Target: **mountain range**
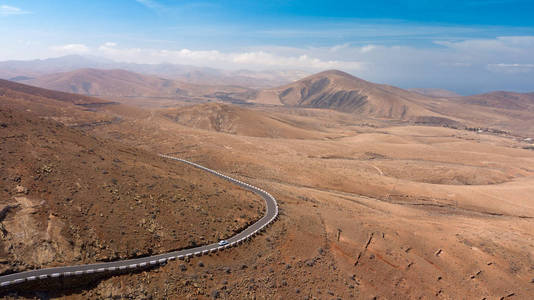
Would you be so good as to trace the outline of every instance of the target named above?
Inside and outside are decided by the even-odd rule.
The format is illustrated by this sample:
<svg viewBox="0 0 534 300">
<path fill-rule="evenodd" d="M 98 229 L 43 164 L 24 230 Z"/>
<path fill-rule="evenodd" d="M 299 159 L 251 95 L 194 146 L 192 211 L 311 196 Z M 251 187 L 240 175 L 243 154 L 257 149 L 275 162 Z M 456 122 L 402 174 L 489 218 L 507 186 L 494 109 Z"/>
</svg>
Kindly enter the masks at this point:
<svg viewBox="0 0 534 300">
<path fill-rule="evenodd" d="M 0 62 L 0 78 L 13 80 L 28 79 L 54 73 L 70 72 L 80 69 L 100 69 L 107 70 L 120 69 L 145 74 L 158 76 L 189 83 L 198 84 L 221 85 L 238 85 L 256 88 L 273 87 L 291 82 L 309 74 L 300 70 L 262 71 L 238 70 L 232 71 L 222 70 L 211 68 L 174 64 L 147 64 L 125 63 L 117 62 L 103 58 L 90 56 L 69 55 L 60 57 L 25 61 L 6 61 Z"/>
<path fill-rule="evenodd" d="M 512 130 L 521 134 L 527 134 L 534 130 L 532 114 L 534 107 L 534 93 L 520 93 L 500 91 L 478 95 L 462 96 L 442 90 L 426 89 L 417 89 L 407 90 L 388 85 L 373 83 L 338 70 L 324 71 L 278 87 L 256 89 L 234 85 L 217 85 L 212 81 L 208 84 L 199 84 L 119 69 L 103 69 L 86 68 L 70 71 L 37 75 L 30 73 L 21 73 L 14 79 L 18 82 L 54 90 L 104 98 L 125 103 L 136 104 L 132 98 L 143 97 L 146 106 L 175 106 L 180 100 L 194 103 L 211 102 L 220 102 L 274 106 L 330 109 L 363 117 L 380 118 L 430 125 L 461 127 L 482 127 L 508 131 Z M 38 63 L 32 68 L 41 72 L 49 72 L 53 60 Z M 71 57 L 72 61 L 68 66 L 72 67 L 88 63 Z M 19 63 L 17 68 L 21 69 L 21 65 L 31 65 L 31 62 Z M 169 99 L 164 102 L 158 102 L 160 98 Z"/>
</svg>

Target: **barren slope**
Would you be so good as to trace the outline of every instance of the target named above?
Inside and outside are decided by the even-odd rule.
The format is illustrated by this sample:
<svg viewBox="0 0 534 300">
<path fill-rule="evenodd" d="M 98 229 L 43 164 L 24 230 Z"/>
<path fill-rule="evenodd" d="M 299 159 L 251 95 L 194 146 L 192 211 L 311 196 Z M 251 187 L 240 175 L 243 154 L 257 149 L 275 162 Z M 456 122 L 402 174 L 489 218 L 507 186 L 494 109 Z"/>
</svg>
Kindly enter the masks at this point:
<svg viewBox="0 0 534 300">
<path fill-rule="evenodd" d="M 412 119 L 418 116 L 438 116 L 438 114 L 429 111 L 414 101 L 426 98 L 425 96 L 390 86 L 370 83 L 343 72 L 334 70 L 323 72 L 310 76 L 291 84 L 279 88 L 262 91 L 255 101 L 259 103 L 280 104 L 292 106 L 323 108 L 328 108 L 351 113 L 355 113 L 368 116 L 381 117 L 397 119 Z"/>
<path fill-rule="evenodd" d="M 145 75 L 124 70 L 117 69 L 111 70 L 89 69 L 80 69 L 68 72 L 49 74 L 26 80 L 20 81 L 23 83 L 50 89 L 79 94 L 103 97 L 117 98 L 140 97 L 164 97 L 168 98 L 195 97 L 199 97 L 213 94 L 217 92 L 243 92 L 247 89 L 236 87 L 226 87 L 210 85 L 199 85 L 177 81 L 149 75 Z"/>
<path fill-rule="evenodd" d="M 387 126 L 386 122 L 357 120 L 352 116 L 330 111 L 305 109 L 298 117 L 302 122 L 328 123 L 329 140 L 294 140 L 251 137 L 189 128 L 167 122 L 158 123 L 153 120 L 138 120 L 135 133 L 119 124 L 96 128 L 96 133 L 106 135 L 106 130 L 123 132 L 122 141 L 158 151 L 171 151 L 251 182 L 270 191 L 280 202 L 282 217 L 263 237 L 233 251 L 202 259 L 202 266 L 195 260 L 181 264 L 170 264 L 159 274 L 150 273 L 131 276 L 121 288 L 116 288 L 119 278 L 101 282 L 90 294 L 148 296 L 164 291 L 164 297 L 209 297 L 214 293 L 227 298 L 261 297 L 272 298 L 350 298 L 377 299 L 441 298 L 445 299 L 498 298 L 514 295 L 518 299 L 527 299 L 534 291 L 531 281 L 534 277 L 532 253 L 534 206 L 532 199 L 534 176 L 534 152 L 521 149 L 522 144 L 506 138 L 453 129 L 417 126 Z M 134 285 L 139 281 L 144 282 L 140 288 Z"/>
<path fill-rule="evenodd" d="M 518 93 L 502 91 L 493 92 L 484 94 L 463 97 L 456 100 L 462 103 L 494 108 L 500 108 L 510 110 L 523 110 L 530 111 L 534 112 L 534 93 Z"/>
<path fill-rule="evenodd" d="M 230 105 L 215 103 L 210 103 L 180 108 L 163 110 L 159 112 L 161 115 L 182 125 L 194 128 L 248 136 L 278 138 L 291 138 L 298 139 L 317 138 L 322 136 L 317 132 L 310 131 L 303 128 L 296 127 L 288 122 L 269 114 L 262 112 Z"/>
<path fill-rule="evenodd" d="M 262 215 L 263 201 L 247 191 L 237 189 L 234 185 L 188 166 L 162 159 L 151 153 L 106 140 L 99 139 L 55 121 L 44 119 L 38 115 L 27 111 L 16 99 L 9 100 L 10 94 L 4 87 L 0 110 L 0 161 L 2 169 L 0 195 L 0 225 L 2 237 L 0 244 L 0 272 L 4 273 L 32 268 L 110 260 L 162 252 L 216 241 L 231 235 Z M 58 105 L 52 100 L 34 96 L 50 106 Z"/>
<path fill-rule="evenodd" d="M 33 96 L 35 98 L 39 97 L 42 98 L 51 99 L 81 106 L 95 106 L 108 104 L 112 104 L 112 102 L 96 98 L 73 94 L 59 91 L 40 88 L 29 85 L 17 83 L 12 81 L 4 80 L 0 79 L 0 95 L 5 96 L 9 96 L 16 99 L 20 97 L 14 95 L 17 93 L 22 93 Z"/>
<path fill-rule="evenodd" d="M 89 129 L 91 134 L 118 140 L 122 143 L 152 152 L 172 153 L 249 182 L 272 193 L 280 203 L 281 218 L 259 238 L 232 250 L 186 261 L 172 262 L 154 271 L 114 277 L 68 291 L 48 292 L 44 295 L 71 298 L 219 298 L 238 299 L 257 297 L 291 299 L 307 298 L 416 299 L 530 299 L 534 291 L 533 247 L 534 209 L 534 151 L 523 149 L 526 144 L 509 137 L 449 128 L 415 126 L 396 120 L 368 118 L 362 115 L 322 109 L 278 106 L 257 108 L 253 111 L 221 105 L 188 107 L 184 116 L 186 126 L 155 113 L 130 117 L 127 122 L 117 122 Z M 324 137 L 320 139 L 295 139 L 228 134 L 220 124 L 244 123 L 259 132 L 254 120 L 275 115 L 277 120 L 309 131 L 314 129 Z M 438 99 L 432 109 L 449 108 L 453 111 L 463 106 L 466 115 L 475 105 L 465 105 Z M 502 110 L 483 108 L 484 116 L 497 116 Z M 203 117 L 203 111 L 202 107 L 212 116 L 224 116 L 214 121 Z M 254 117 L 241 119 L 243 113 Z M 172 111 L 180 119 L 179 109 Z"/>
<path fill-rule="evenodd" d="M 314 108 L 325 108 L 353 114 L 363 118 L 383 118 L 426 125 L 456 127 L 454 128 L 475 127 L 507 131 L 519 135 L 534 135 L 534 102 L 532 93 L 495 92 L 486 94 L 463 97 L 456 97 L 442 91 L 416 89 L 412 92 L 391 86 L 371 83 L 343 72 L 334 70 L 322 72 L 305 78 L 294 83 L 278 88 L 259 91 L 253 102 L 271 105 Z"/>
</svg>

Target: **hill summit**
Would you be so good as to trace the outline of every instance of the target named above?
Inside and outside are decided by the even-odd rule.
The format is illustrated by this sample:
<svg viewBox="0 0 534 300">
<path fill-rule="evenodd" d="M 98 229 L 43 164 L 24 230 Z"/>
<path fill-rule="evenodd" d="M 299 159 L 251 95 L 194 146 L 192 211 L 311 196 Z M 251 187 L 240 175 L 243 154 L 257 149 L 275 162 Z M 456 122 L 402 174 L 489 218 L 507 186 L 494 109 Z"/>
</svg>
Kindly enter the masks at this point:
<svg viewBox="0 0 534 300">
<path fill-rule="evenodd" d="M 328 70 L 310 76 L 290 84 L 277 88 L 262 91 L 258 95 L 256 102 L 292 106 L 335 109 L 339 111 L 377 117 L 400 119 L 410 119 L 416 116 L 432 116 L 437 115 L 416 102 L 426 99 L 425 96 L 391 86 L 372 83 L 338 70 Z"/>
</svg>

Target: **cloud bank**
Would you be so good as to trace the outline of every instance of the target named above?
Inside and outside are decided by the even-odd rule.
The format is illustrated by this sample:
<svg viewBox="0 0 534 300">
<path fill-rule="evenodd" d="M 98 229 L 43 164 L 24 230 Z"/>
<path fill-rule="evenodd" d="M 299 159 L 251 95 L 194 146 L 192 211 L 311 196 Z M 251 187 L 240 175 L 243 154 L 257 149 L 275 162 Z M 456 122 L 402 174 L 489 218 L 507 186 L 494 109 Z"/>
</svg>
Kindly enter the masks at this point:
<svg viewBox="0 0 534 300">
<path fill-rule="evenodd" d="M 0 16 L 19 15 L 29 14 L 30 12 L 25 11 L 19 8 L 7 5 L 0 5 Z"/>
<path fill-rule="evenodd" d="M 65 44 L 67 45 L 54 46 L 50 47 L 51 50 L 59 54 L 86 54 L 90 52 L 91 50 L 89 47 L 83 44 Z"/>
<path fill-rule="evenodd" d="M 192 50 L 188 49 L 172 50 L 160 49 L 126 48 L 118 47 L 116 43 L 112 43 L 108 42 L 94 49 L 94 54 L 108 58 L 125 62 L 157 64 L 158 63 L 191 64 L 201 66 L 234 69 L 244 68 L 259 69 L 282 69 L 309 69 L 316 70 L 338 68 L 348 68 L 352 70 L 359 70 L 363 68 L 363 63 L 356 61 L 347 61 L 331 59 L 325 60 L 303 53 L 291 55 L 281 55 L 276 53 L 258 50 L 258 51 L 231 52 L 226 53 L 216 50 Z"/>
</svg>

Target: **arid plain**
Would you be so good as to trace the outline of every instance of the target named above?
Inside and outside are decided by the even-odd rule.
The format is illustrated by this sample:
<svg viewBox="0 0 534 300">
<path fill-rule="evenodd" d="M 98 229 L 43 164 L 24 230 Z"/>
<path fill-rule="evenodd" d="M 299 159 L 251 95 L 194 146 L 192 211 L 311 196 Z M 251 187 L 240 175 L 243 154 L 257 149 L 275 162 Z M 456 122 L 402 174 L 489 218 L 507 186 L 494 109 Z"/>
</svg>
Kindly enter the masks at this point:
<svg viewBox="0 0 534 300">
<path fill-rule="evenodd" d="M 184 262 L 172 262 L 155 270 L 112 277 L 46 294 L 68 298 L 89 298 L 129 297 L 135 298 L 312 299 L 531 299 L 534 292 L 534 156 L 531 141 L 534 116 L 530 106 L 517 110 L 461 100 L 428 97 L 387 86 L 377 86 L 350 78 L 334 70 L 278 89 L 241 94 L 240 105 L 224 103 L 220 98 L 205 97 L 197 104 L 176 99 L 149 103 L 150 96 L 134 106 L 124 97 L 111 96 L 100 102 L 87 98 L 55 102 L 56 94 L 43 98 L 43 90 L 29 90 L 21 95 L 24 86 L 3 85 L 2 118 L 20 114 L 26 118 L 66 125 L 59 131 L 84 137 L 74 139 L 79 147 L 110 149 L 99 153 L 96 185 L 109 184 L 102 171 L 112 166 L 113 160 L 138 162 L 122 170 L 126 184 L 135 185 L 127 175 L 137 176 L 139 189 L 161 182 L 161 195 L 142 197 L 143 204 L 119 188 L 116 195 L 125 199 L 118 209 L 123 213 L 111 219 L 109 225 L 123 224 L 125 233 L 115 235 L 97 226 L 89 231 L 103 237 L 104 248 L 117 257 L 136 255 L 123 246 L 138 240 L 144 242 L 138 252 L 148 251 L 154 239 L 150 234 L 169 238 L 153 251 L 158 252 L 203 242 L 194 238 L 200 234 L 208 240 L 224 237 L 260 215 L 261 201 L 254 196 L 208 176 L 156 158 L 156 153 L 166 153 L 193 161 L 268 190 L 280 202 L 281 218 L 261 236 L 233 250 Z M 123 222 L 136 216 L 130 206 L 137 203 L 139 214 L 154 215 L 151 230 L 147 232 L 148 223 Z M 168 197 L 175 177 L 183 203 L 155 205 Z M 106 213 L 97 202 L 76 220 L 88 221 Z M 2 146 L 4 165 L 17 151 L 9 138 L 4 136 Z M 53 211 L 74 215 L 58 206 L 28 218 L 42 218 L 42 224 L 55 218 Z M 26 208 L 23 204 L 5 215 L 4 226 L 12 224 Z M 60 151 L 49 146 L 23 156 L 25 162 L 40 153 Z M 6 199 L 20 199 L 25 191 L 20 187 L 14 194 L 6 192 Z M 78 160 L 89 160 L 83 157 L 69 159 L 64 168 L 77 168 Z M 190 211 L 172 221 L 172 209 L 184 210 L 193 207 Z M 15 295 L 36 297 L 40 291 L 19 292 Z M 187 237 L 187 242 L 177 237 L 171 238 L 174 230 Z M 53 137 L 56 133 L 44 132 L 34 138 Z M 11 162 L 10 169 L 20 171 L 21 163 Z M 97 247 L 88 246 L 81 249 L 81 257 L 90 250 Z M 71 255 L 63 255 L 63 262 L 75 262 Z M 149 174 L 141 175 L 140 161 Z M 75 248 L 67 242 L 55 247 Z M 2 120 L 9 129 L 18 125 Z M 25 184 L 14 182 L 10 190 Z M 210 205 L 214 193 L 218 204 Z M 236 206 L 246 207 L 245 211 L 235 211 Z M 70 236 L 59 228 L 56 234 Z M 30 257 L 20 257 L 20 261 L 29 262 Z M 217 218 L 209 217 L 215 212 L 222 214 Z M 64 167 L 57 158 L 53 164 Z M 283 103 L 272 103 L 273 96 Z M 45 196 L 29 193 L 37 199 Z"/>
</svg>

